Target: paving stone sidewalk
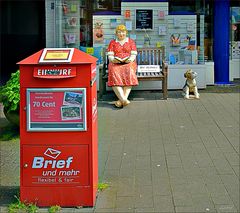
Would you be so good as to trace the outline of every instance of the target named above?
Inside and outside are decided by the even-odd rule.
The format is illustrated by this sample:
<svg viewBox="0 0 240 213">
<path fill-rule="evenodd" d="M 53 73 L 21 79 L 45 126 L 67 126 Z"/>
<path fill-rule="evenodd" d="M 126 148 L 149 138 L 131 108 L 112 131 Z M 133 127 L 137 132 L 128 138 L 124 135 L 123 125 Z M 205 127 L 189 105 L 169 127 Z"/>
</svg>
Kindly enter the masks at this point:
<svg viewBox="0 0 240 213">
<path fill-rule="evenodd" d="M 108 183 L 110 187 L 102 192 L 98 193 L 97 201 L 95 207 L 79 209 L 73 208 L 64 208 L 59 212 L 124 212 L 159 212 L 172 213 L 179 212 L 183 213 L 188 212 L 239 212 L 239 103 L 239 89 L 233 90 L 226 88 L 222 90 L 215 90 L 213 88 L 200 91 L 200 100 L 184 100 L 181 95 L 181 91 L 170 91 L 168 100 L 159 99 L 161 94 L 154 92 L 131 92 L 131 104 L 123 109 L 116 109 L 110 103 L 115 99 L 111 92 L 98 103 L 99 135 L 99 181 Z M 14 201 L 14 195 L 18 194 L 19 188 L 19 140 L 13 141 L 0 141 L 0 175 L 1 179 L 0 206 L 0 212 L 7 212 L 7 206 Z M 5 125 L 6 120 L 0 112 L 0 124 Z M 37 212 L 47 212 L 47 208 L 42 208 Z"/>
</svg>

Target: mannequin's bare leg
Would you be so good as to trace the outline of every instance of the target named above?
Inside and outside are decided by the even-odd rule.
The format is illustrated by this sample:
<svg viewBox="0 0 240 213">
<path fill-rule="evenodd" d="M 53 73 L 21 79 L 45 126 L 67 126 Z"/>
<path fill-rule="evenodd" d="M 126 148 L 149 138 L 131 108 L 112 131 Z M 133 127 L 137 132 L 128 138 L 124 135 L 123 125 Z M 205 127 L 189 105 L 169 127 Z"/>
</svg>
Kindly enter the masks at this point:
<svg viewBox="0 0 240 213">
<path fill-rule="evenodd" d="M 125 97 L 123 90 L 123 88 L 119 86 L 113 86 L 112 88 L 114 92 L 120 101 L 125 101 L 126 100 Z"/>
<path fill-rule="evenodd" d="M 126 102 L 125 103 L 126 105 L 130 103 L 130 100 L 129 102 L 128 97 L 131 91 L 132 87 L 133 86 L 125 86 L 123 89 L 124 94 Z"/>
<path fill-rule="evenodd" d="M 124 92 L 122 87 L 118 86 L 113 86 L 112 88 L 115 94 L 118 98 L 120 101 L 117 101 L 115 104 L 116 106 L 121 107 L 123 102 L 124 104 L 126 100 L 125 97 Z"/>
</svg>

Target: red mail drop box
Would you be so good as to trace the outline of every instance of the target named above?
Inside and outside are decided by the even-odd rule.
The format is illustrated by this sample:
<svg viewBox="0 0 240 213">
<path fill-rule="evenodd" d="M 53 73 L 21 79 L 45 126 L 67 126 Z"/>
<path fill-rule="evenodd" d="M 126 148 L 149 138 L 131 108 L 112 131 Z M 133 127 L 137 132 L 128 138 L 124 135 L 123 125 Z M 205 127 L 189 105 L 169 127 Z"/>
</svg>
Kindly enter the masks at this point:
<svg viewBox="0 0 240 213">
<path fill-rule="evenodd" d="M 96 63 L 97 59 L 77 49 L 71 48 L 46 48 L 19 62 L 20 70 L 20 166 L 20 198 L 21 202 L 34 203 L 39 206 L 51 206 L 56 205 L 69 207 L 72 206 L 94 206 L 96 198 L 98 179 L 97 122 L 97 98 L 96 75 Z"/>
</svg>

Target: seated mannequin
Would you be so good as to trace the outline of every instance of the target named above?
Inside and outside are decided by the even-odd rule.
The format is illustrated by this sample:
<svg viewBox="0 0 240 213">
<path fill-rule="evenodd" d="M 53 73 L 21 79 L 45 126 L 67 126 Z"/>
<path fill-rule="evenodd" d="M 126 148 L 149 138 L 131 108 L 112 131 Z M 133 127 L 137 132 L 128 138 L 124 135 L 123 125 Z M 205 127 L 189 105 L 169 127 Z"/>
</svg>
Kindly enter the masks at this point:
<svg viewBox="0 0 240 213">
<path fill-rule="evenodd" d="M 131 91 L 132 87 L 138 85 L 138 80 L 136 75 L 137 65 L 136 60 L 137 50 L 135 42 L 131 39 L 127 37 L 127 28 L 123 25 L 118 25 L 115 31 L 116 35 L 116 39 L 110 41 L 107 51 L 109 61 L 108 70 L 108 86 L 112 87 L 112 88 L 118 99 L 114 104 L 119 108 L 127 105 L 131 102 L 127 99 Z"/>
</svg>

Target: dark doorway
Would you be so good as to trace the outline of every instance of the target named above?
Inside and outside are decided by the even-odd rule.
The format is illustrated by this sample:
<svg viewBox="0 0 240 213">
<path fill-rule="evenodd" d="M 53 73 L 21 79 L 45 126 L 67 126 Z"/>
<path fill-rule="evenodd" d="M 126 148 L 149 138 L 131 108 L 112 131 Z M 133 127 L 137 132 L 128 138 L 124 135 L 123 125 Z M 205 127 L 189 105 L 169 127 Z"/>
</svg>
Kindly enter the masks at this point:
<svg viewBox="0 0 240 213">
<path fill-rule="evenodd" d="M 0 3 L 0 47 L 1 51 L 0 60 L 0 85 L 4 84 L 9 78 L 12 72 L 15 72 L 19 68 L 16 63 L 25 58 L 45 47 L 45 38 L 46 40 L 45 31 L 45 0 L 1 0 Z"/>
</svg>

